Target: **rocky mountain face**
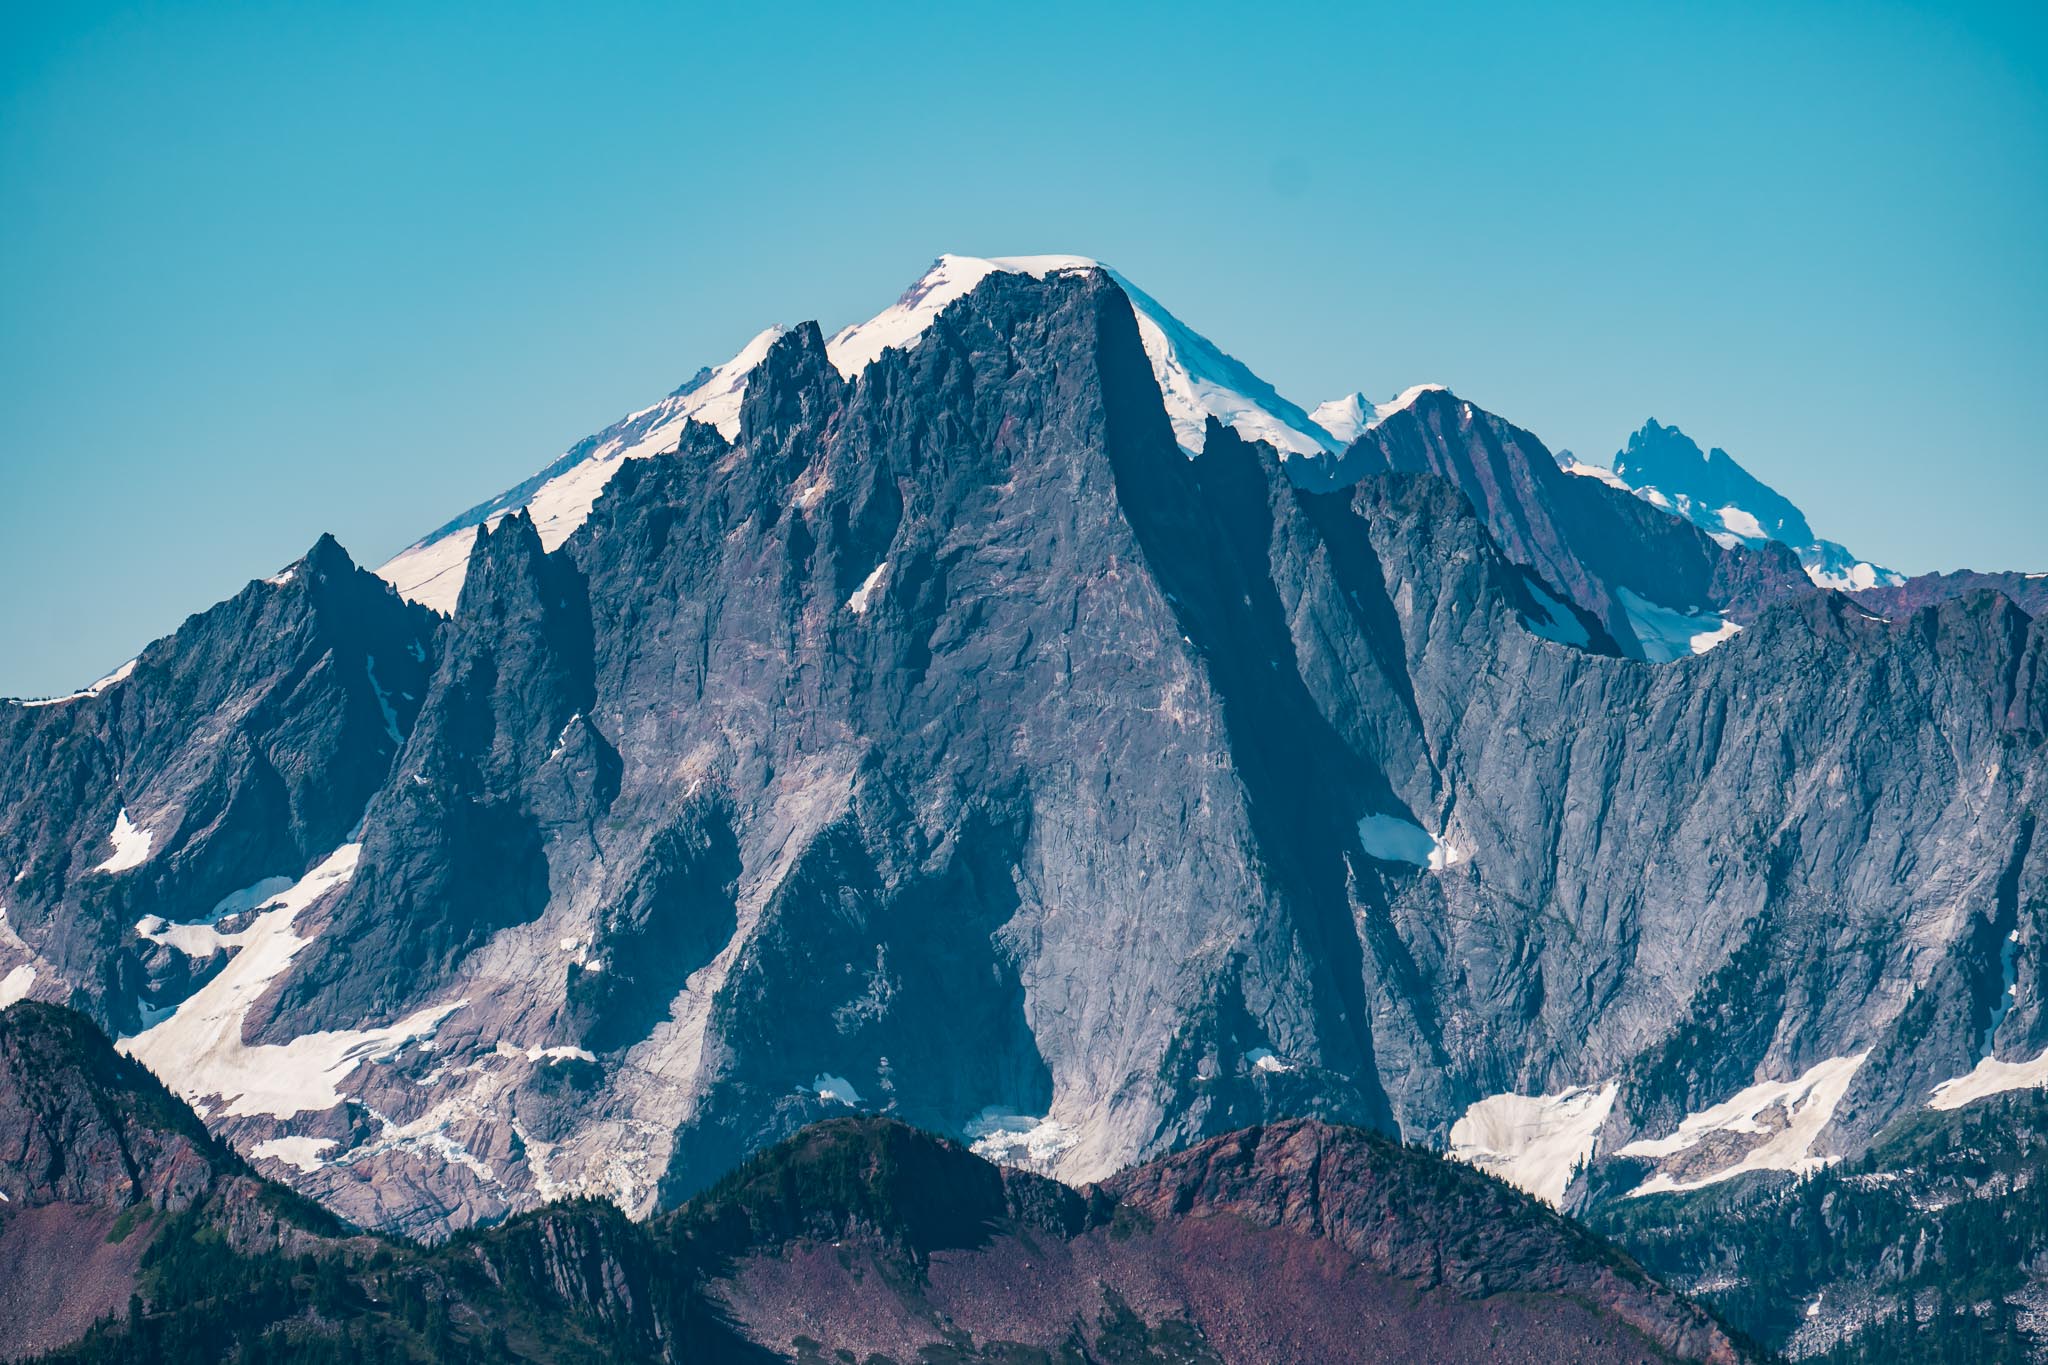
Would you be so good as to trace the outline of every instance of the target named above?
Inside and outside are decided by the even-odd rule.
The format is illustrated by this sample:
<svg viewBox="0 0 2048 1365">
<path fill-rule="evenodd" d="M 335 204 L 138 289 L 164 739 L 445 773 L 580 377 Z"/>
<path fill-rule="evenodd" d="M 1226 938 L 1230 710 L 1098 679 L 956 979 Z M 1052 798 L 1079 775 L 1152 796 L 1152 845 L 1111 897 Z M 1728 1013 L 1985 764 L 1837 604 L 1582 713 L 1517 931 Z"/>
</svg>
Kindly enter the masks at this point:
<svg viewBox="0 0 2048 1365">
<path fill-rule="evenodd" d="M 2048 572 L 1984 572 L 1960 570 L 1914 576 L 1895 585 L 1874 588 L 1857 594 L 1857 601 L 1867 609 L 1890 617 L 1905 616 L 1931 605 L 1980 592 L 1992 592 L 2006 597 L 2036 618 L 2048 609 Z"/>
<path fill-rule="evenodd" d="M 1622 489 L 1565 472 L 1534 437 L 1440 389 L 1414 389 L 1343 442 L 1257 438 L 1306 419 L 1255 397 L 1227 359 L 1089 263 L 1051 257 L 972 270 L 953 259 L 882 319 L 886 346 L 805 325 L 762 334 L 758 363 L 712 386 L 732 407 L 675 416 L 672 451 L 590 454 L 465 529 L 451 615 L 428 614 L 323 542 L 299 566 L 192 621 L 90 697 L 0 709 L 0 865 L 14 865 L 0 968 L 16 994 L 76 1000 L 263 1168 L 363 1225 L 434 1236 L 578 1193 L 645 1215 L 683 1200 L 754 1150 L 848 1109 L 883 1112 L 1078 1183 L 1215 1134 L 1307 1114 L 1425 1141 L 1577 1208 L 1855 1156 L 1895 1120 L 2048 1080 L 2041 930 L 2048 626 L 1993 591 L 1890 614 L 1814 585 L 1790 546 L 1726 544 Z"/>
<path fill-rule="evenodd" d="M 1377 412 L 1376 419 L 1328 470 L 1328 482 L 1337 488 L 1383 472 L 1431 473 L 1449 481 L 1466 495 L 1502 556 L 1535 574 L 1528 587 L 1550 621 L 1547 633 L 1565 643 L 1662 662 L 1710 649 L 1769 605 L 1812 593 L 1796 557 L 1772 541 L 1726 543 L 1614 493 L 1603 481 L 1571 478 L 1537 438 L 1435 386 L 1404 394 L 1406 402 Z M 1578 620 L 1564 616 L 1553 593 L 1564 599 Z"/>
<path fill-rule="evenodd" d="M 0 930 L 0 951 L 11 959 L 0 1002 L 27 994 L 60 999 L 75 991 L 91 999 L 98 1018 L 125 1033 L 188 994 L 204 965 L 138 938 L 135 925 L 146 915 L 177 922 L 210 921 L 239 913 L 294 880 L 300 870 L 344 841 L 387 776 L 425 691 L 426 663 L 440 627 L 431 612 L 405 603 L 325 536 L 300 563 L 188 621 L 95 690 L 46 702 L 0 703 Z"/>
<path fill-rule="evenodd" d="M 355 1233 L 285 1190 L 253 1176 L 139 1065 L 118 1056 L 81 1015 L 29 1002 L 0 1013 L 0 1110 L 33 1135 L 0 1155 L 0 1253 L 18 1273 L 0 1285 L 11 1359 L 51 1350 L 73 1362 L 246 1358 L 704 1362 L 1001 1360 L 1006 1361 L 1454 1361 L 1489 1352 L 1508 1360 L 1739 1361 L 1755 1357 L 1711 1317 L 1567 1219 L 1477 1173 L 1357 1130 L 1297 1121 L 1230 1135 L 1081 1191 L 979 1158 L 956 1144 L 877 1117 L 822 1122 L 755 1158 L 674 1213 L 637 1225 L 606 1203 L 559 1203 L 434 1249 Z"/>
</svg>

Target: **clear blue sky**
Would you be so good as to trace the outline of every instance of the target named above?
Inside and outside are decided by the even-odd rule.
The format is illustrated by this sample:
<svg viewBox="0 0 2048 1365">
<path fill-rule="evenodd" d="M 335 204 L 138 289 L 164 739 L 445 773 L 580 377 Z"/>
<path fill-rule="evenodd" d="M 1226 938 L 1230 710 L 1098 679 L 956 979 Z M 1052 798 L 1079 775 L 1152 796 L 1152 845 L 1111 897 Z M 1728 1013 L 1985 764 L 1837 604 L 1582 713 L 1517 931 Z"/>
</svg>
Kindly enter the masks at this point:
<svg viewBox="0 0 2048 1365">
<path fill-rule="evenodd" d="M 0 696 L 78 686 L 330 530 L 369 565 L 779 320 L 839 324 L 878 311 L 937 254 L 1086 253 L 1109 261 L 1299 402 L 1438 380 L 1559 445 L 1603 460 L 1650 415 L 1725 448 L 1804 507 L 1819 532 L 1894 567 L 2048 567 L 2048 28 L 2042 8 L 1901 4 L 1329 6 L 816 7 L 523 4 L 94 4 L 0 6 Z"/>
</svg>

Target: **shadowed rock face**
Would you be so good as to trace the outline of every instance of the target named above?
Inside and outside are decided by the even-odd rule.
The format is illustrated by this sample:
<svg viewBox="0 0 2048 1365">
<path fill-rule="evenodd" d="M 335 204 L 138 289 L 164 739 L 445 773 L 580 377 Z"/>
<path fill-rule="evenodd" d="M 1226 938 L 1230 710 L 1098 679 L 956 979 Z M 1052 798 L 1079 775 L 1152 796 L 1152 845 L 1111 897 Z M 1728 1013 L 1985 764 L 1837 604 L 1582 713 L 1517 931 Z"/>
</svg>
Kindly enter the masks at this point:
<svg viewBox="0 0 2048 1365">
<path fill-rule="evenodd" d="M 185 920 L 262 874 L 298 874 L 361 829 L 357 870 L 292 923 L 304 946 L 250 995 L 234 1038 L 259 1051 L 321 1032 L 363 1039 L 329 1110 L 214 1114 L 240 1147 L 287 1135 L 328 1143 L 319 1159 L 268 1169 L 364 1223 L 432 1234 L 580 1191 L 644 1212 L 682 1199 L 753 1150 L 852 1103 L 983 1142 L 1080 1181 L 1211 1134 L 1307 1113 L 1438 1143 L 1481 1097 L 1615 1085 L 1599 1151 L 1653 1138 L 1751 1086 L 1862 1055 L 1809 1154 L 1847 1152 L 1983 1056 L 2031 1057 L 2048 1046 L 2037 923 L 2048 859 L 2035 839 L 2048 719 L 2047 628 L 1996 594 L 1969 595 L 1888 623 L 1812 587 L 1784 547 L 1731 550 L 1598 481 L 1563 474 L 1534 439 L 1446 394 L 1425 394 L 1330 463 L 1300 464 L 1213 424 L 1197 459 L 1176 445 L 1126 297 L 1107 275 L 989 276 L 916 345 L 843 380 L 812 325 L 783 334 L 747 386 L 736 443 L 691 425 L 674 455 L 625 462 L 586 522 L 550 554 L 522 515 L 477 536 L 459 609 L 433 630 L 373 579 L 334 569 L 350 613 L 261 584 L 147 653 L 133 678 L 96 698 L 0 715 L 0 763 L 34 796 L 7 807 L 33 872 L 6 901 L 41 993 L 68 992 L 126 1030 L 138 963 L 159 1004 L 176 1001 L 220 967 L 133 936 L 142 914 Z M 90 738 L 61 749 L 50 715 L 120 715 L 158 695 L 159 659 L 199 659 L 229 623 L 275 657 L 169 699 L 154 734 L 202 736 L 223 705 L 251 719 L 175 751 L 207 772 L 287 731 L 341 775 L 246 805 L 284 830 L 217 876 L 183 855 L 185 824 L 133 871 L 87 874 L 121 807 L 148 824 L 154 797 L 113 794 Z M 1747 628 L 1704 656 L 1661 667 L 1624 656 L 1622 592 L 1741 614 Z M 1539 591 L 1575 607 L 1588 648 L 1539 636 Z M 395 757 L 360 655 L 373 658 L 404 747 Z"/>
</svg>

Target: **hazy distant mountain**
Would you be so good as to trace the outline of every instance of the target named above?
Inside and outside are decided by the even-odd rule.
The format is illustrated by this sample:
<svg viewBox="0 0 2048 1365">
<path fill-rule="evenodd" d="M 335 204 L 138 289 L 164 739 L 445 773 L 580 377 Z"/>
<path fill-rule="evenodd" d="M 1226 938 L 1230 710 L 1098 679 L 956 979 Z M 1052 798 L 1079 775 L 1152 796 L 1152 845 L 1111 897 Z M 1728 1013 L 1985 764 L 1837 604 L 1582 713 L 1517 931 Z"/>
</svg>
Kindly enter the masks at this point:
<svg viewBox="0 0 2048 1365">
<path fill-rule="evenodd" d="M 1726 545 L 1739 542 L 1755 547 L 1772 541 L 1792 547 L 1816 585 L 1846 591 L 1900 585 L 1905 576 L 1862 560 L 1841 545 L 1816 537 L 1803 513 L 1786 498 L 1754 476 L 1718 447 L 1706 452 L 1677 428 L 1651 420 L 1630 437 L 1626 447 L 1613 458 L 1611 471 L 1566 459 L 1566 469 L 1616 483 L 1656 506 L 1684 517 Z"/>
</svg>

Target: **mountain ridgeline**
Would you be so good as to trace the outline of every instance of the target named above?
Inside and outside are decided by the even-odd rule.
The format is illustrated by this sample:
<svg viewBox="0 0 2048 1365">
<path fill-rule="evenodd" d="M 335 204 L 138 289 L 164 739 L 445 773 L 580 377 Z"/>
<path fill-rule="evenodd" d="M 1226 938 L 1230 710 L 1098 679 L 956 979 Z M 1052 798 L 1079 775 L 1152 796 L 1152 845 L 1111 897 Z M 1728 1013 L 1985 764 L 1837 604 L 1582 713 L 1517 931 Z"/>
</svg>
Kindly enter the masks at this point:
<svg viewBox="0 0 2048 1365">
<path fill-rule="evenodd" d="M 0 704 L 0 969 L 12 994 L 73 1002 L 111 1030 L 249 1159 L 359 1225 L 435 1238 L 575 1194 L 650 1216 L 811 1122 L 881 1112 L 1071 1183 L 1093 1182 L 1214 1135 L 1307 1116 L 1433 1145 L 1575 1209 L 1806 1173 L 1867 1151 L 1890 1126 L 2048 1080 L 2043 938 L 2048 849 L 2036 835 L 2048 773 L 2048 626 L 2008 595 L 1967 580 L 1889 611 L 1820 584 L 1793 544 L 1714 533 L 1607 479 L 1574 476 L 1532 434 L 1429 386 L 1313 440 L 1293 405 L 1241 417 L 1248 374 L 1101 268 L 1062 260 L 969 272 L 952 259 L 887 315 L 889 344 L 862 350 L 809 324 L 764 334 L 742 380 L 672 396 L 673 446 L 636 452 L 652 417 L 411 549 L 385 573 L 447 616 L 410 602 L 331 543 L 150 647 L 121 680 L 55 704 Z M 1234 400 L 1187 416 L 1228 378 Z"/>
<path fill-rule="evenodd" d="M 0 1012 L 0 1112 L 29 1142 L 0 1149 L 0 1306 L 9 1330 L 0 1357 L 172 1365 L 186 1360 L 759 1362 L 1160 1362 L 1461 1361 L 1482 1351 L 1510 1361 L 1742 1361 L 1753 1354 L 1713 1319 L 1570 1221 L 1476 1172 L 1363 1132 L 1301 1120 L 1229 1135 L 1083 1190 L 989 1163 L 956 1144 L 881 1117 L 828 1120 L 753 1158 L 677 1211 L 638 1225 L 607 1203 L 563 1202 L 432 1248 L 358 1233 L 287 1190 L 254 1176 L 142 1068 L 116 1054 L 85 1018 L 29 1001 Z"/>
</svg>

